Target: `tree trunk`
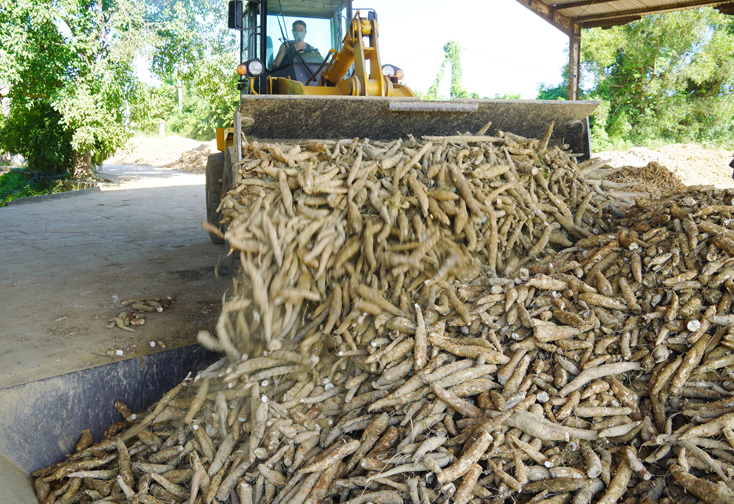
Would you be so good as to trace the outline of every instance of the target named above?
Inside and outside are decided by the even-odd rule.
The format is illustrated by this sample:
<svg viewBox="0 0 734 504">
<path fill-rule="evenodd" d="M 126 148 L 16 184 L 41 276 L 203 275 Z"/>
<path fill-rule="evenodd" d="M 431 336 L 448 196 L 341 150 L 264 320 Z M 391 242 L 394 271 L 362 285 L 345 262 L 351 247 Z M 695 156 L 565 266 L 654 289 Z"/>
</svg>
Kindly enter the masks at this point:
<svg viewBox="0 0 734 504">
<path fill-rule="evenodd" d="M 93 168 L 91 158 L 91 151 L 87 150 L 81 153 L 75 150 L 72 153 L 72 175 L 74 179 L 85 179 L 93 177 Z"/>
</svg>

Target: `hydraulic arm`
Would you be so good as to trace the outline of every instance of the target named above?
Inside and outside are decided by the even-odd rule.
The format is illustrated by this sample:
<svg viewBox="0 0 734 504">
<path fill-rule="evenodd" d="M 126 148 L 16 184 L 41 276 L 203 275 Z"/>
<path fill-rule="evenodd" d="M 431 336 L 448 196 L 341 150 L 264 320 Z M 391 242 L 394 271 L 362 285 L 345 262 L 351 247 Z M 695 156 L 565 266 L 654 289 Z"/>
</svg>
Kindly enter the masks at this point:
<svg viewBox="0 0 734 504">
<path fill-rule="evenodd" d="M 332 50 L 327 58 L 331 58 L 322 73 L 318 86 L 306 86 L 296 81 L 279 78 L 276 86 L 277 94 L 297 95 L 302 94 L 401 97 L 415 97 L 414 93 L 407 87 L 392 81 L 387 76 L 383 75 L 378 42 L 379 25 L 376 19 L 363 19 L 358 10 L 350 24 L 339 52 Z M 354 70 L 351 76 L 346 76 L 353 65 Z"/>
<path fill-rule="evenodd" d="M 387 77 L 383 75 L 378 41 L 379 25 L 377 19 L 362 19 L 358 10 L 351 22 L 340 51 L 336 54 L 322 74 L 322 84 L 335 86 L 340 90 L 340 94 L 360 96 L 415 96 L 410 89 L 393 82 Z M 353 63 L 354 71 L 351 77 L 345 77 Z"/>
</svg>

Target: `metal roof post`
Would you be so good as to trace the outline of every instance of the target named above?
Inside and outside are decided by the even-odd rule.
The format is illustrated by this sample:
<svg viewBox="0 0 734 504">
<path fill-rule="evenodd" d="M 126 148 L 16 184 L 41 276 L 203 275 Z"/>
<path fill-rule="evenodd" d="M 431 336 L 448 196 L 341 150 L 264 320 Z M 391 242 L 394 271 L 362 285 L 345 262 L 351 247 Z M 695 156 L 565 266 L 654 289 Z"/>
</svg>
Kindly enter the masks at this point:
<svg viewBox="0 0 734 504">
<path fill-rule="evenodd" d="M 580 65 L 580 55 L 581 33 L 581 28 L 579 24 L 573 22 L 573 29 L 571 34 L 569 34 L 569 76 L 568 99 L 571 100 L 579 100 Z"/>
</svg>

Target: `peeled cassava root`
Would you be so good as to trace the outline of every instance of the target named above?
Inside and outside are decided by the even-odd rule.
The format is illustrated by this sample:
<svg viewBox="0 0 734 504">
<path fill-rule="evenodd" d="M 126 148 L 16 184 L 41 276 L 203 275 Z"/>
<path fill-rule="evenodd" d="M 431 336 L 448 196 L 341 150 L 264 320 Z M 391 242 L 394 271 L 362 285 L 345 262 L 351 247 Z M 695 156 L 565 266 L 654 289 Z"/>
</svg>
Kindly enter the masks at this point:
<svg viewBox="0 0 734 504">
<path fill-rule="evenodd" d="M 383 144 L 354 141 L 312 143 L 296 147 L 244 144 L 245 159 L 234 188 L 222 204 L 231 249 L 239 251 L 242 272 L 235 295 L 225 303 L 215 335 L 201 334 L 201 342 L 228 354 L 227 358 L 176 387 L 149 412 L 135 417 L 120 404 L 123 420 L 95 445 L 81 442 L 69 460 L 34 473 L 41 502 L 77 501 L 294 503 L 573 502 L 731 502 L 734 465 L 734 361 L 730 326 L 734 254 L 730 193 L 695 187 L 655 200 L 627 200 L 609 193 L 615 188 L 589 177 L 600 168 L 592 162 L 579 167 L 567 153 L 507 134 L 496 137 L 412 140 Z"/>
<path fill-rule="evenodd" d="M 115 317 L 108 319 L 109 324 L 105 327 L 109 329 L 116 327 L 126 331 L 134 332 L 135 330 L 128 326 L 140 326 L 144 325 L 146 320 L 143 312 L 162 312 L 175 302 L 174 298 L 170 296 L 165 297 L 151 297 L 131 299 L 123 301 L 122 306 L 130 306 L 131 310 L 121 312 Z"/>
</svg>

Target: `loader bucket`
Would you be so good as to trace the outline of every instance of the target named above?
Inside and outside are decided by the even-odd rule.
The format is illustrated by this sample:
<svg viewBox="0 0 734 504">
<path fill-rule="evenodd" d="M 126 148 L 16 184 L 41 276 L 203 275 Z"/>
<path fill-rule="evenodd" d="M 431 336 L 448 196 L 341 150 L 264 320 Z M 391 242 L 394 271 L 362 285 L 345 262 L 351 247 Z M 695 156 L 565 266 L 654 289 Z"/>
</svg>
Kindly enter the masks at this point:
<svg viewBox="0 0 734 504">
<path fill-rule="evenodd" d="M 222 357 L 197 345 L 193 345 L 87 369 L 77 372 L 0 389 L 0 487 L 3 491 L 0 501 L 4 504 L 38 504 L 30 475 L 34 471 L 64 460 L 66 455 L 73 452 L 82 430 L 90 428 L 95 441 L 100 441 L 104 430 L 113 423 L 122 419 L 113 406 L 116 400 L 126 404 L 132 411 L 141 412 L 157 401 L 191 372 L 201 369 Z"/>
<path fill-rule="evenodd" d="M 589 159 L 591 152 L 589 140 L 588 116 L 599 103 L 592 101 L 489 100 L 423 101 L 419 99 L 405 98 L 299 95 L 242 95 L 241 110 L 245 135 L 260 139 L 341 139 L 346 138 L 393 139 L 411 134 L 416 137 L 436 135 L 452 135 L 477 132 L 491 120 L 492 124 L 486 134 L 493 135 L 497 130 L 509 132 L 530 138 L 541 138 L 551 120 L 555 122 L 551 143 L 567 143 L 574 152 L 580 154 L 579 160 Z M 254 123 L 247 127 L 245 117 L 253 119 Z"/>
</svg>

